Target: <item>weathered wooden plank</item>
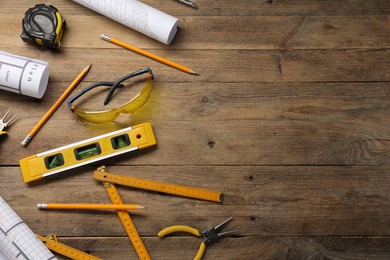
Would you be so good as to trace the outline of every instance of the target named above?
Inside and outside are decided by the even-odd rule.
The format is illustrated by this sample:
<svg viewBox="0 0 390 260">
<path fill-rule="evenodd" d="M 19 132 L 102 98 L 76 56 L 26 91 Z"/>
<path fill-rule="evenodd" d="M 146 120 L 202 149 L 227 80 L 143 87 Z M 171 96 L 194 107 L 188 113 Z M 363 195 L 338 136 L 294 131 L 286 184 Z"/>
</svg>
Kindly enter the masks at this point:
<svg viewBox="0 0 390 260">
<path fill-rule="evenodd" d="M 303 17 L 297 16 L 264 16 L 246 16 L 240 17 L 236 16 L 208 17 L 180 17 L 181 23 L 179 31 L 173 43 L 169 46 L 160 43 L 102 16 L 68 15 L 67 20 L 68 28 L 65 32 L 62 43 L 62 48 L 118 48 L 117 46 L 103 41 L 99 38 L 100 33 L 104 33 L 142 48 L 164 49 L 168 50 L 179 49 L 277 49 L 281 48 L 288 49 L 348 49 L 361 48 L 380 49 L 389 48 L 390 44 L 388 40 L 390 29 L 387 16 L 342 16 L 338 17 L 314 16 Z M 3 39 L 0 43 L 0 47 L 6 47 L 10 46 L 25 47 L 30 46 L 20 39 L 21 27 L 19 14 L 0 15 L 0 23 L 9 28 L 3 35 Z"/>
<path fill-rule="evenodd" d="M 388 128 L 387 124 L 366 126 L 368 128 L 359 128 L 364 125 L 364 121 L 334 122 L 316 122 L 298 121 L 276 122 L 267 120 L 257 121 L 249 121 L 243 120 L 238 122 L 220 122 L 214 123 L 204 122 L 195 125 L 187 121 L 174 122 L 152 121 L 158 144 L 156 148 L 150 148 L 145 151 L 140 151 L 113 159 L 117 163 L 126 165 L 154 163 L 159 165 L 166 164 L 172 165 L 181 164 L 201 165 L 205 164 L 218 165 L 222 164 L 231 165 L 373 165 L 389 165 L 389 153 Z M 15 165 L 21 158 L 79 141 L 118 129 L 124 125 L 109 124 L 99 129 L 83 122 L 83 127 L 75 126 L 73 120 L 71 126 L 63 126 L 68 121 L 58 120 L 50 120 L 30 144 L 28 150 L 18 145 L 29 131 L 18 131 L 12 135 L 8 136 L 1 153 L 2 165 Z M 66 134 L 58 133 L 60 121 L 61 128 Z M 29 125 L 33 125 L 35 121 L 31 120 Z"/>
<path fill-rule="evenodd" d="M 9 136 L 3 139 L 0 148 L 0 161 L 2 165 L 16 165 L 21 158 L 105 133 L 127 126 L 150 121 L 154 128 L 157 140 L 157 148 L 149 149 L 143 157 L 135 154 L 119 158 L 117 162 L 123 164 L 185 164 L 202 165 L 206 163 L 216 165 L 300 165 L 304 164 L 317 165 L 389 165 L 389 124 L 388 120 L 389 94 L 387 83 L 370 83 L 264 84 L 249 83 L 245 84 L 163 84 L 156 79 L 154 89 L 148 103 L 134 114 L 131 121 L 125 116 L 118 118 L 118 124 L 112 123 L 98 125 L 80 120 L 63 104 L 39 132 L 27 148 L 23 148 L 20 143 L 28 133 L 55 101 L 60 93 L 67 87 L 66 83 L 51 83 L 47 94 L 43 100 L 35 102 L 29 98 L 6 92 L 0 96 L 0 113 L 5 113 L 9 107 L 13 107 L 15 113 L 20 113 L 19 119 L 9 127 Z M 83 104 L 89 111 L 104 99 L 103 95 Z M 112 107 L 124 103 L 130 98 L 125 95 L 117 95 L 113 101 Z M 58 128 L 63 129 L 65 134 L 58 134 Z M 87 86 L 83 83 L 77 91 Z M 133 93 L 121 89 L 121 93 Z"/>
<path fill-rule="evenodd" d="M 364 237 L 295 237 L 268 237 L 263 236 L 259 237 L 245 237 L 225 238 L 207 248 L 204 259 L 251 259 L 255 260 L 260 259 L 321 259 L 325 258 L 338 259 L 365 259 L 369 258 L 382 259 L 388 259 L 390 255 L 388 247 L 389 239 L 386 237 L 374 237 L 370 238 Z M 115 259 L 132 259 L 137 257 L 129 241 L 124 238 L 72 238 L 60 237 L 61 241 L 76 248 L 80 248 L 104 259 L 112 259 L 112 255 L 115 254 Z M 168 237 L 163 240 L 149 237 L 143 239 L 153 259 L 192 259 L 198 248 L 199 242 L 199 238 L 188 237 L 184 236 L 176 237 Z M 65 259 L 57 255 L 61 259 Z"/>
<path fill-rule="evenodd" d="M 389 91 L 388 84 L 384 82 L 354 83 L 226 83 L 180 83 L 168 84 L 161 82 L 156 76 L 151 95 L 147 103 L 133 115 L 133 119 L 139 122 L 147 120 L 190 121 L 199 121 L 263 120 L 320 121 L 328 122 L 362 120 L 380 124 L 386 121 L 386 112 L 389 106 Z M 42 100 L 38 100 L 5 91 L 1 92 L 0 99 L 1 103 L 0 112 L 4 113 L 9 107 L 15 106 L 15 113 L 20 112 L 29 116 L 24 118 L 34 120 L 41 118 L 39 113 L 44 113 L 65 89 L 69 83 L 65 82 L 50 82 L 48 90 Z M 108 90 L 97 91 L 94 93 L 88 93 L 78 101 L 74 103 L 87 110 L 96 109 L 103 109 L 102 102 Z M 133 85 L 128 89 L 120 89 L 107 107 L 116 107 L 128 101 L 137 92 Z M 59 119 L 69 121 L 76 119 L 64 103 L 51 120 Z M 83 82 L 73 91 L 71 96 L 87 87 L 92 82 Z M 94 124 L 97 129 L 105 125 Z M 13 127 L 17 127 L 16 121 Z"/>
<path fill-rule="evenodd" d="M 388 226 L 390 213 L 388 187 L 390 180 L 388 173 L 390 167 L 304 167 L 208 166 L 185 166 L 136 166 L 128 167 L 106 166 L 109 172 L 139 177 L 159 181 L 221 191 L 225 194 L 223 203 L 216 203 L 138 190 L 117 185 L 122 198 L 127 203 L 135 203 L 146 206 L 145 210 L 132 213 L 133 219 L 142 236 L 152 236 L 164 227 L 176 224 L 185 224 L 203 229 L 216 224 L 231 216 L 235 219 L 229 225 L 230 229 L 241 229 L 241 236 L 272 235 L 361 235 L 389 236 Z M 42 233 L 56 232 L 64 236 L 124 236 L 123 229 L 114 212 L 62 211 L 41 211 L 35 208 L 37 203 L 110 203 L 101 183 L 94 181 L 91 177 L 95 167 L 91 166 L 75 170 L 28 185 L 22 182 L 21 175 L 17 167 L 0 167 L 0 179 L 7 180 L 0 183 L 0 188 L 5 199 L 35 232 Z M 58 225 L 59 220 L 66 225 Z"/>
<path fill-rule="evenodd" d="M 200 76 L 191 75 L 123 49 L 66 49 L 61 52 L 61 57 L 56 53 L 28 48 L 6 48 L 2 50 L 17 54 L 37 58 L 48 61 L 51 65 L 51 81 L 72 81 L 82 68 L 92 62 L 93 68 L 87 76 L 86 81 L 106 81 L 112 78 L 116 79 L 131 72 L 148 66 L 152 68 L 160 82 L 170 83 L 175 82 L 221 83 L 256 82 L 341 82 L 352 81 L 356 82 L 381 81 L 390 81 L 390 74 L 387 60 L 383 58 L 389 55 L 389 49 L 377 50 L 364 49 L 354 50 L 292 50 L 288 51 L 270 50 L 179 50 L 171 51 L 167 50 L 153 51 L 157 54 L 185 65 L 200 73 Z"/>
<path fill-rule="evenodd" d="M 285 43 L 280 46 L 290 49 L 302 49 L 306 48 L 313 49 L 321 48 L 334 49 L 340 49 L 363 48 L 376 49 L 376 47 L 383 46 L 386 35 L 389 35 L 389 31 L 390 27 L 386 21 L 387 16 L 367 16 L 317 17 L 308 16 L 303 18 L 303 21 L 297 25 L 296 34 L 292 34 L 285 39 Z"/>
<path fill-rule="evenodd" d="M 192 10 L 190 14 L 192 16 L 201 15 L 201 11 L 208 15 L 232 15 L 236 16 L 245 15 L 293 15 L 297 14 L 314 15 L 328 15 L 333 16 L 337 15 L 354 14 L 359 15 L 371 13 L 374 14 L 388 14 L 389 10 L 389 5 L 388 1 L 382 0 L 381 1 L 369 2 L 361 0 L 345 1 L 340 2 L 315 0 L 315 1 L 306 0 L 300 1 L 276 0 L 267 0 L 254 2 L 250 1 L 229 1 L 221 0 L 213 1 L 211 9 L 207 1 L 197 1 L 199 4 L 199 12 L 195 13 Z M 176 15 L 180 15 L 182 11 L 178 9 L 179 13 Z M 151 1 L 149 5 L 153 5 L 152 0 L 147 1 Z M 174 10 L 170 12 L 176 14 Z M 171 9 L 166 8 L 169 12 Z"/>
<path fill-rule="evenodd" d="M 389 14 L 389 4 L 387 0 L 381 0 L 369 1 L 361 0 L 339 1 L 305 0 L 296 1 L 280 0 L 264 0 L 255 2 L 248 0 L 237 1 L 235 0 L 216 0 L 211 2 L 206 0 L 197 0 L 198 8 L 197 10 L 182 4 L 175 0 L 164 1 L 144 0 L 142 2 L 169 14 L 176 16 L 188 15 L 189 16 L 222 16 L 263 15 L 267 16 L 272 15 L 327 15 L 331 16 L 346 15 L 383 14 Z M 93 15 L 92 11 L 71 1 L 50 0 L 44 3 L 51 4 L 57 7 L 63 15 L 73 14 L 80 15 L 88 14 Z M 33 6 L 34 4 L 27 0 L 18 0 L 18 4 L 6 1 L 0 6 L 0 13 L 18 13 L 23 14 L 28 8 Z"/>
</svg>

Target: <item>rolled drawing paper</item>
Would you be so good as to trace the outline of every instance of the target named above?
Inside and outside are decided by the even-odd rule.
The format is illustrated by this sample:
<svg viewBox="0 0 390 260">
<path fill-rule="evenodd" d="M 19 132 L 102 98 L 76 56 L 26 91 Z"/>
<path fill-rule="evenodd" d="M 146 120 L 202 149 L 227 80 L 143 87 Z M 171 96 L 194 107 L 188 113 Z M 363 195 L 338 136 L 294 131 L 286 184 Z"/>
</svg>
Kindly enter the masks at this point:
<svg viewBox="0 0 390 260">
<path fill-rule="evenodd" d="M 105 16 L 110 18 L 135 30 L 165 44 L 169 45 L 173 39 L 177 31 L 179 20 L 176 18 L 147 5 L 135 0 L 98 0 L 100 1 L 92 0 L 72 0 Z"/>
<path fill-rule="evenodd" d="M 4 200 L 0 195 L 0 256 L 3 260 L 5 255 L 9 259 L 32 259 L 47 260 L 56 259 L 54 255 L 49 250 L 37 237 L 27 225 L 23 221 Z"/>
<path fill-rule="evenodd" d="M 49 78 L 49 65 L 47 62 L 22 56 L 12 54 L 0 51 L 0 89 L 40 99 L 44 94 L 46 90 Z"/>
</svg>

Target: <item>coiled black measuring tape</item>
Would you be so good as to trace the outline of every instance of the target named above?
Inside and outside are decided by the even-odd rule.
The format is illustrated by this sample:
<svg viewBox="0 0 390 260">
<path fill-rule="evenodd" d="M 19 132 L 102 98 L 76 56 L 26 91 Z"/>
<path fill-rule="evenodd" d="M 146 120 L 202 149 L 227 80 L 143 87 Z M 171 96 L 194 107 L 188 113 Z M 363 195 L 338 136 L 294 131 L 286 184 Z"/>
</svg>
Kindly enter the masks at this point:
<svg viewBox="0 0 390 260">
<path fill-rule="evenodd" d="M 20 37 L 26 42 L 30 42 L 38 44 L 46 47 L 50 49 L 58 49 L 60 46 L 63 33 L 64 29 L 66 26 L 66 22 L 63 18 L 59 12 L 55 7 L 51 5 L 47 6 L 44 4 L 37 4 L 32 8 L 28 9 L 22 21 L 23 31 Z"/>
</svg>

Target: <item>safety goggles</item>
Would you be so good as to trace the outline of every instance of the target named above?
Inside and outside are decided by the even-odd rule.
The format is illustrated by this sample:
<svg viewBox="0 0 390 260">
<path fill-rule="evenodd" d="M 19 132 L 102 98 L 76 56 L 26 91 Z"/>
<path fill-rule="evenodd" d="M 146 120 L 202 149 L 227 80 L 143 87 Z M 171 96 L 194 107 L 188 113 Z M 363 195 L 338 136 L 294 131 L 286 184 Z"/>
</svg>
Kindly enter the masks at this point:
<svg viewBox="0 0 390 260">
<path fill-rule="evenodd" d="M 102 123 L 106 122 L 113 121 L 122 113 L 127 114 L 131 114 L 144 105 L 149 98 L 151 90 L 152 85 L 152 81 L 154 78 L 152 70 L 150 68 L 147 68 L 134 72 L 123 77 L 114 82 L 100 82 L 96 83 L 81 91 L 77 94 L 69 99 L 67 103 L 70 110 L 80 117 L 90 122 L 97 123 Z M 73 102 L 89 91 L 97 87 L 104 86 L 109 86 L 110 88 L 108 92 L 104 101 L 104 105 L 107 105 L 111 99 L 115 91 L 119 87 L 123 87 L 123 82 L 133 77 L 140 75 L 145 73 L 148 73 L 147 81 L 141 91 L 133 98 L 120 107 L 112 109 L 99 111 L 85 111 L 73 104 Z"/>
</svg>

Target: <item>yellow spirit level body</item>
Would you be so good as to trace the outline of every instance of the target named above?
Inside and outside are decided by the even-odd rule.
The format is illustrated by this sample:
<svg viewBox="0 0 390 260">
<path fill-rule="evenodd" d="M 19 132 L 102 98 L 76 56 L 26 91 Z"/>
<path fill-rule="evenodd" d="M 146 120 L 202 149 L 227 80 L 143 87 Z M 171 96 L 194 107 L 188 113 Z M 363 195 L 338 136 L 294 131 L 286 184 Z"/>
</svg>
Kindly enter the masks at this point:
<svg viewBox="0 0 390 260">
<path fill-rule="evenodd" d="M 22 174 L 25 182 L 30 182 L 41 179 L 47 176 L 62 172 L 74 168 L 108 158 L 125 153 L 152 146 L 156 144 L 155 137 L 150 123 L 145 123 L 112 132 L 72 144 L 61 147 L 31 156 L 24 158 L 19 161 Z"/>
</svg>

